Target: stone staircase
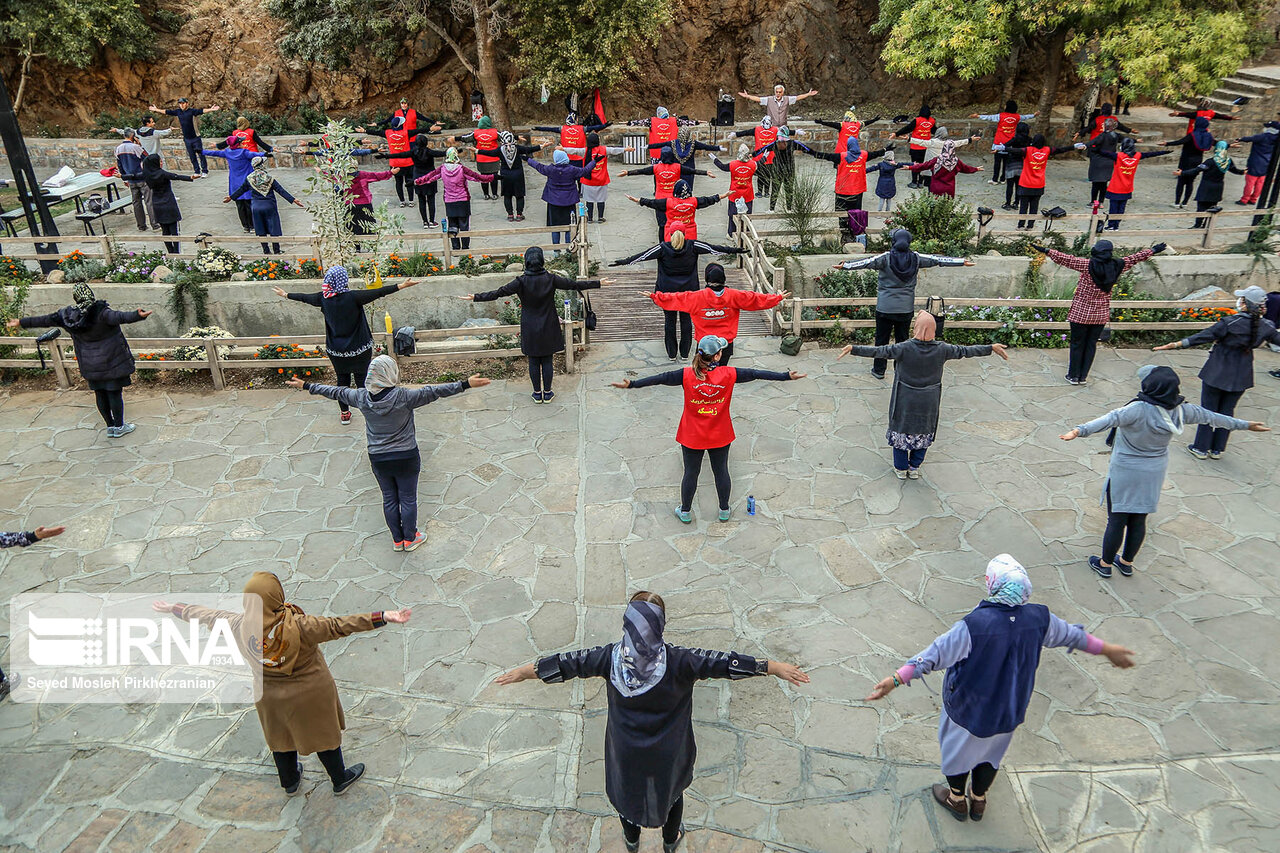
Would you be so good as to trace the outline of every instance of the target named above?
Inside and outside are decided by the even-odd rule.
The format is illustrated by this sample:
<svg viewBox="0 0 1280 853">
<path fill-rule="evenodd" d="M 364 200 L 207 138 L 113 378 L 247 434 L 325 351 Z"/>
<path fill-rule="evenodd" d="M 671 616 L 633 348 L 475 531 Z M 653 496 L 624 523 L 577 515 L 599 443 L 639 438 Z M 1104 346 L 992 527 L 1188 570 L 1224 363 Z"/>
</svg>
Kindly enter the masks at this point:
<svg viewBox="0 0 1280 853">
<path fill-rule="evenodd" d="M 1235 115 L 1251 124 L 1273 119 L 1280 108 L 1280 66 L 1256 66 L 1240 68 L 1234 75 L 1224 79 L 1218 88 L 1205 97 L 1213 110 Z M 1194 110 L 1198 108 L 1197 99 L 1181 102 L 1176 106 L 1180 110 Z M 1248 102 L 1242 105 L 1233 103 L 1240 98 L 1247 98 Z"/>
<path fill-rule="evenodd" d="M 652 292 L 656 278 L 656 271 L 652 263 L 642 267 L 619 270 L 615 267 L 600 271 L 601 279 L 612 279 L 612 283 L 588 293 L 598 320 L 597 328 L 589 334 L 592 341 L 662 340 L 664 333 L 664 314 L 645 294 Z M 738 335 L 771 335 L 767 312 L 742 312 Z M 726 267 L 727 286 L 750 290 L 750 284 L 745 273 L 738 267 Z"/>
</svg>

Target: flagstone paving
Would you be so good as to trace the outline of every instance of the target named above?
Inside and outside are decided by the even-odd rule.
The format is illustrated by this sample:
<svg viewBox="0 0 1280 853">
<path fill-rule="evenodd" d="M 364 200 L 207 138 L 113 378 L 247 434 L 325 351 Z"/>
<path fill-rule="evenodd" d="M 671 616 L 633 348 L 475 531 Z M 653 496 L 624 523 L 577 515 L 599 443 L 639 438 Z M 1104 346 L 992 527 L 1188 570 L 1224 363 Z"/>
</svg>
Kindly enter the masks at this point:
<svg viewBox="0 0 1280 853">
<path fill-rule="evenodd" d="M 1065 351 L 1027 351 L 950 366 L 940 439 L 917 482 L 895 480 L 883 439 L 889 386 L 868 376 L 867 364 L 815 350 L 787 360 L 766 337 L 744 341 L 734 361 L 809 372 L 802 382 L 746 384 L 735 393 L 734 518 L 718 524 L 708 473 L 688 527 L 673 518 L 680 461 L 672 438 L 680 404 L 677 389 L 615 390 L 608 382 L 670 367 L 654 342 L 593 346 L 579 375 L 557 378 L 557 401 L 535 408 L 521 382 L 505 382 L 431 405 L 417 418 L 425 466 L 420 490 L 428 545 L 410 554 L 391 553 L 359 423 L 342 427 L 331 403 L 284 390 L 167 395 L 136 386 L 126 394 L 134 435 L 108 442 L 88 393 L 29 392 L 0 399 L 0 528 L 67 523 L 66 536 L 0 555 L 4 591 L 133 590 L 181 600 L 183 593 L 236 590 L 254 569 L 280 573 L 290 597 L 314 614 L 413 606 L 413 621 L 325 647 L 347 711 L 346 757 L 368 764 L 367 778 L 335 800 L 314 757 L 306 759 L 305 797 L 283 797 L 251 707 L 0 705 L 0 848 L 18 851 L 621 851 L 621 836 L 603 792 L 603 684 L 493 686 L 495 675 L 536 655 L 615 640 L 625 596 L 642 587 L 663 593 L 670 608 L 669 641 L 797 661 L 814 679 L 799 689 L 770 678 L 700 686 L 694 712 L 700 755 L 686 810 L 690 851 L 1273 850 L 1280 848 L 1280 677 L 1276 546 L 1280 497 L 1273 435 L 1236 435 L 1222 462 L 1198 462 L 1178 449 L 1135 577 L 1101 581 L 1084 566 L 1104 527 L 1097 498 L 1106 461 L 1101 438 L 1060 443 L 1057 434 L 1133 397 L 1135 367 L 1154 358 L 1179 368 L 1188 398 L 1197 397 L 1200 353 L 1104 352 L 1087 388 L 1063 384 Z M 1088 655 L 1045 652 L 1035 694 L 981 824 L 956 823 L 928 800 L 927 785 L 936 780 L 938 695 L 919 684 L 877 704 L 862 701 L 872 684 L 977 603 L 985 560 L 1007 550 L 1030 568 L 1037 602 L 1138 653 L 1139 668 L 1121 672 Z M 1277 360 L 1265 351 L 1241 416 L 1280 422 L 1280 384 L 1262 372 Z M 642 850 L 661 849 L 648 832 Z"/>
</svg>

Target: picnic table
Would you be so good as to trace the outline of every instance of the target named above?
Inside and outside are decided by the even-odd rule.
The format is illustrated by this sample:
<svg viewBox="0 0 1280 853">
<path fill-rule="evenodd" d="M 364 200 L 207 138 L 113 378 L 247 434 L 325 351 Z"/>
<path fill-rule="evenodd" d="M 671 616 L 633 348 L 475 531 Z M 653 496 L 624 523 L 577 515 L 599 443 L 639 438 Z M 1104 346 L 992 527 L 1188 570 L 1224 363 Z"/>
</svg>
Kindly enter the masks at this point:
<svg viewBox="0 0 1280 853">
<path fill-rule="evenodd" d="M 77 213 L 83 212 L 82 196 L 106 187 L 106 199 L 109 203 L 120 196 L 115 176 L 110 177 L 104 176 L 97 172 L 88 172 L 76 176 L 60 187 L 41 187 L 41 193 L 48 201 L 56 203 L 74 199 Z"/>
</svg>

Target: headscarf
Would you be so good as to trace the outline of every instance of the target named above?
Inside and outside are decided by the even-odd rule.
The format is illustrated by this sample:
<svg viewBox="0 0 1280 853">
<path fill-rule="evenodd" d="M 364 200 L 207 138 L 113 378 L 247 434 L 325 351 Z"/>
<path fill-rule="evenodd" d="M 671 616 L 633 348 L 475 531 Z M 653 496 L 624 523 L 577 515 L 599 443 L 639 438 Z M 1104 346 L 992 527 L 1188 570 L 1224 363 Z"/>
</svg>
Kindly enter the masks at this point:
<svg viewBox="0 0 1280 853">
<path fill-rule="evenodd" d="M 1113 117 L 1109 117 L 1104 120 L 1103 125 L 1103 132 L 1111 132 L 1117 129 L 1119 123 L 1118 120 Z"/>
<path fill-rule="evenodd" d="M 751 160 L 752 150 L 746 143 L 740 143 L 737 150 L 737 159 L 741 161 L 747 161 Z"/>
<path fill-rule="evenodd" d="M 659 158 L 661 163 L 666 164 L 674 164 L 676 161 L 674 152 L 670 145 L 665 145 L 660 149 Z"/>
<path fill-rule="evenodd" d="M 430 148 L 430 140 L 426 133 L 416 133 L 411 142 L 412 155 L 416 159 L 425 161 L 427 158 L 426 150 Z"/>
<path fill-rule="evenodd" d="M 1026 603 L 1031 597 L 1032 585 L 1026 570 L 1020 563 L 1009 554 L 1000 554 L 988 563 L 985 576 L 988 595 L 986 600 L 999 604 L 1011 606 L 1019 606 Z"/>
<path fill-rule="evenodd" d="M 1112 104 L 1108 102 L 1101 105 L 1100 111 L 1100 115 L 1105 116 L 1109 116 L 1113 114 L 1113 108 Z"/>
<path fill-rule="evenodd" d="M 230 148 L 239 148 L 242 142 L 241 138 L 232 134 L 225 138 L 225 145 Z M 326 145 L 328 144 L 326 139 Z"/>
<path fill-rule="evenodd" d="M 401 116 L 393 116 L 390 122 L 390 128 L 397 130 L 404 126 L 406 120 Z"/>
<path fill-rule="evenodd" d="M 296 605 L 286 602 L 282 585 L 278 577 L 270 572 L 254 572 L 242 591 L 246 595 L 255 594 L 261 599 L 262 637 L 242 636 L 243 643 L 258 660 L 265 669 L 285 675 L 291 675 L 301 649 L 301 629 L 296 618 L 304 612 Z M 249 623 L 245 621 L 241 624 L 247 627 Z"/>
<path fill-rule="evenodd" d="M 944 171 L 948 171 L 956 169 L 958 164 L 958 159 L 955 153 L 955 141 L 947 140 L 942 143 L 940 152 L 938 156 L 938 168 Z"/>
<path fill-rule="evenodd" d="M 142 176 L 145 181 L 151 181 L 156 180 L 162 177 L 164 171 L 161 162 L 160 154 L 150 154 L 143 159 L 142 164 Z"/>
<path fill-rule="evenodd" d="M 773 122 L 771 116 L 765 115 L 761 120 L 760 125 L 762 128 L 768 130 L 773 126 Z"/>
<path fill-rule="evenodd" d="M 563 150 L 556 150 L 553 154 L 553 164 L 558 165 L 567 165 L 569 162 L 569 155 Z"/>
<path fill-rule="evenodd" d="M 487 129 L 492 128 L 492 121 L 489 115 L 485 115 L 479 119 L 477 127 L 480 129 Z"/>
<path fill-rule="evenodd" d="M 399 368 L 395 360 L 387 355 L 383 354 L 375 357 L 368 368 L 364 387 L 370 394 L 374 394 L 397 385 L 399 378 Z"/>
<path fill-rule="evenodd" d="M 1136 152 L 1136 141 L 1130 137 L 1126 137 L 1121 140 L 1119 147 L 1122 153 L 1128 156 L 1133 156 Z"/>
<path fill-rule="evenodd" d="M 243 116 L 239 116 L 236 120 L 236 128 L 239 130 L 245 130 L 249 128 L 249 120 Z"/>
<path fill-rule="evenodd" d="M 712 262 L 708 264 L 704 270 L 704 278 L 708 287 L 714 290 L 720 290 L 724 288 L 726 283 L 726 277 L 724 268 L 721 264 Z"/>
<path fill-rule="evenodd" d="M 949 139 L 949 131 L 947 127 L 943 126 L 935 129 L 934 133 L 932 135 L 932 139 L 939 142 Z"/>
<path fill-rule="evenodd" d="M 914 339 L 927 342 L 936 340 L 936 319 L 932 313 L 928 311 L 921 311 L 916 314 L 913 335 Z"/>
<path fill-rule="evenodd" d="M 574 125 L 578 124 L 578 118 L 575 112 L 569 112 L 566 116 L 564 123 L 564 125 Z"/>
<path fill-rule="evenodd" d="M 673 189 L 673 194 L 675 198 L 686 199 L 691 197 L 691 189 L 687 181 L 680 179 L 675 182 Z"/>
<path fill-rule="evenodd" d="M 851 164 L 857 162 L 860 157 L 862 152 L 857 138 L 853 136 L 849 136 L 846 141 L 846 151 L 844 155 L 844 159 L 846 163 Z"/>
<path fill-rule="evenodd" d="M 1009 147 L 1022 148 L 1028 147 L 1031 142 L 1030 126 L 1025 122 L 1019 121 L 1015 130 L 1015 134 L 1008 144 Z"/>
<path fill-rule="evenodd" d="M 1005 108 L 1005 112 L 1010 113 L 1019 113 L 1017 102 L 1011 99 L 1006 101 Z"/>
<path fill-rule="evenodd" d="M 1098 289 L 1105 293 L 1110 293 L 1114 285 L 1124 270 L 1124 263 L 1123 259 L 1113 257 L 1113 243 L 1108 240 L 1099 240 L 1091 249 L 1088 267 L 1089 275 Z"/>
<path fill-rule="evenodd" d="M 340 293 L 348 292 L 349 277 L 345 267 L 338 265 L 328 267 L 324 274 L 322 286 L 322 297 L 330 298 Z"/>
<path fill-rule="evenodd" d="M 1042 148 L 1047 146 L 1047 140 L 1043 134 L 1036 134 L 1032 140 L 1032 146 L 1038 148 Z"/>
<path fill-rule="evenodd" d="M 670 115 L 668 110 L 663 106 L 658 106 L 655 111 L 656 117 L 660 119 L 667 119 Z"/>
<path fill-rule="evenodd" d="M 498 135 L 499 147 L 499 151 L 504 163 L 507 168 L 513 168 L 515 164 L 518 152 L 516 138 L 512 132 L 508 131 L 500 131 Z"/>
<path fill-rule="evenodd" d="M 1218 140 L 1214 146 L 1213 151 L 1213 161 L 1218 168 L 1223 172 L 1228 172 L 1232 165 L 1232 159 L 1227 155 L 1228 146 L 1228 142 L 1224 140 Z"/>
<path fill-rule="evenodd" d="M 666 647 L 663 638 L 665 615 L 663 609 L 649 601 L 632 601 L 628 605 L 623 617 L 623 636 L 613 649 L 610 682 L 624 696 L 631 697 L 643 694 L 661 681 L 665 674 L 667 665 Z"/>
<path fill-rule="evenodd" d="M 918 272 L 919 259 L 917 254 L 910 249 L 912 234 L 904 228 L 897 228 L 890 235 L 892 248 L 889 253 L 889 270 L 900 282 L 905 283 L 915 279 Z"/>
<path fill-rule="evenodd" d="M 1137 399 L 1168 410 L 1174 410 L 1183 403 L 1185 398 L 1179 394 L 1180 380 L 1177 374 L 1171 367 L 1157 366 L 1149 370 L 1145 367 L 1138 372 L 1141 378 L 1141 392 L 1137 395 Z"/>
<path fill-rule="evenodd" d="M 691 127 L 686 125 L 687 126 L 680 126 L 677 131 L 677 138 L 680 142 L 687 143 L 693 142 L 693 131 Z"/>
<path fill-rule="evenodd" d="M 926 105 L 920 108 L 918 115 L 921 118 L 931 118 L 931 109 Z"/>
<path fill-rule="evenodd" d="M 1193 141 L 1197 148 L 1202 151 L 1207 151 L 1214 147 L 1214 139 L 1209 130 L 1209 122 L 1207 118 L 1203 117 L 1197 117 L 1194 121 L 1192 134 Z"/>
<path fill-rule="evenodd" d="M 1263 133 L 1272 134 L 1280 133 L 1280 122 L 1279 122 L 1273 120 L 1271 121 L 1264 122 L 1263 129 Z"/>
<path fill-rule="evenodd" d="M 896 158 L 893 149 L 889 148 L 884 150 L 882 157 L 882 162 L 890 164 L 896 164 Z"/>
<path fill-rule="evenodd" d="M 445 162 L 448 164 L 456 164 L 460 162 L 459 154 L 456 147 L 450 146 L 446 151 Z"/>
<path fill-rule="evenodd" d="M 535 246 L 528 248 L 524 254 L 523 261 L 525 274 L 539 274 L 544 272 L 544 254 L 541 248 Z"/>
<path fill-rule="evenodd" d="M 589 156 L 594 150 L 600 146 L 600 141 L 598 133 L 594 132 L 586 134 L 586 152 Z"/>
<path fill-rule="evenodd" d="M 859 121 L 856 114 L 856 105 L 851 105 L 845 112 L 842 121 L 851 123 Z"/>
<path fill-rule="evenodd" d="M 94 293 L 87 283 L 81 282 L 74 285 L 72 292 L 73 302 L 82 312 L 86 312 L 90 310 L 97 300 Z"/>
<path fill-rule="evenodd" d="M 266 158 L 259 158 L 253 159 L 251 172 L 247 177 L 247 181 L 251 189 L 259 195 L 264 196 L 268 195 L 274 182 L 274 177 L 266 170 Z"/>
</svg>

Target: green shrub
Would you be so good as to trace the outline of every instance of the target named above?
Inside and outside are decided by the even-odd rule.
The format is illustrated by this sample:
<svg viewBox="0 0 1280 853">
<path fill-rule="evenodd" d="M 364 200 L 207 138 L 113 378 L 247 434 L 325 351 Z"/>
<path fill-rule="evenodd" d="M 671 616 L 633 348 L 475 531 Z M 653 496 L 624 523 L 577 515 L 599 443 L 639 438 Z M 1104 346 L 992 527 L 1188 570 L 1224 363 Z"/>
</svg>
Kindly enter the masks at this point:
<svg viewBox="0 0 1280 853">
<path fill-rule="evenodd" d="M 824 229 L 827 218 L 828 180 L 822 174 L 811 172 L 797 172 L 785 180 L 784 186 L 775 190 L 775 195 L 779 196 L 783 221 L 789 231 L 796 235 L 797 248 L 814 247 L 818 234 Z"/>
<path fill-rule="evenodd" d="M 112 132 L 111 128 L 138 128 L 150 113 L 146 110 L 125 108 L 115 110 L 99 112 L 95 118 L 94 125 L 88 130 L 90 137 L 122 139 L 120 135 Z"/>
<path fill-rule="evenodd" d="M 112 252 L 113 261 L 105 276 L 107 282 L 128 283 L 139 283 L 151 281 L 155 268 L 164 264 L 165 258 L 163 251 L 155 250 L 140 252 Z"/>
<path fill-rule="evenodd" d="M 197 272 L 186 271 L 172 274 L 165 279 L 172 283 L 167 305 L 179 324 L 185 323 L 187 318 L 187 300 L 190 300 L 195 318 L 198 327 L 205 327 L 208 323 L 208 289 L 201 274 Z M 218 335 L 224 337 L 230 335 Z"/>
<path fill-rule="evenodd" d="M 963 257 L 972 251 L 976 230 L 973 207 L 948 196 L 933 195 L 927 192 L 919 192 L 912 195 L 895 209 L 878 238 L 869 249 L 879 252 L 887 251 L 890 247 L 889 235 L 897 228 L 904 228 L 912 234 L 914 251 Z"/>
</svg>

